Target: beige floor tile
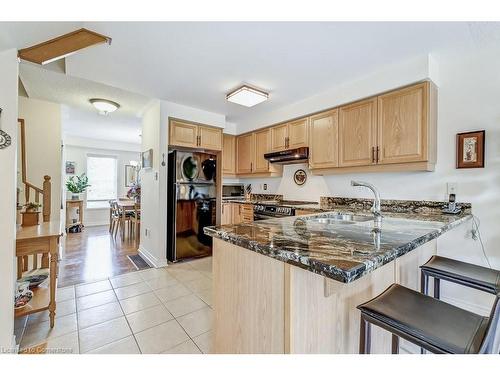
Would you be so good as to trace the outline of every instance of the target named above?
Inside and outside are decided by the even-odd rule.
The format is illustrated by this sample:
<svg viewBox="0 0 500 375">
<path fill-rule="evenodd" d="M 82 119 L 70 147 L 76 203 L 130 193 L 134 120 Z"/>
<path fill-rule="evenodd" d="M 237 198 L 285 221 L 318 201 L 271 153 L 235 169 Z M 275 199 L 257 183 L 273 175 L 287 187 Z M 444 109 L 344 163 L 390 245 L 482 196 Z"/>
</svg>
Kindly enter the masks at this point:
<svg viewBox="0 0 500 375">
<path fill-rule="evenodd" d="M 110 281 L 113 287 L 114 288 L 118 288 L 142 282 L 143 280 L 140 275 L 140 272 L 131 272 L 116 277 L 110 278 Z"/>
<path fill-rule="evenodd" d="M 154 292 L 156 295 L 162 302 L 166 302 L 178 298 L 192 294 L 192 291 L 190 290 L 185 286 L 181 284 L 175 284 L 175 285 L 168 287 L 156 290 Z"/>
<path fill-rule="evenodd" d="M 80 347 L 80 352 L 84 353 L 126 337 L 132 334 L 132 333 L 124 316 L 119 318 L 115 319 L 86 328 L 79 331 Z"/>
<path fill-rule="evenodd" d="M 56 302 L 56 317 L 60 317 L 76 313 L 76 304 L 74 299 L 70 299 L 60 302 Z M 28 316 L 28 320 L 27 324 L 29 325 L 34 324 L 38 324 L 42 322 L 45 322 L 49 320 L 49 311 L 45 310 Z"/>
<path fill-rule="evenodd" d="M 172 348 L 168 350 L 163 352 L 163 354 L 201 354 L 201 352 L 194 342 L 191 340 L 189 340 Z"/>
<path fill-rule="evenodd" d="M 209 278 L 209 279 L 213 279 L 213 275 L 211 271 L 199 271 L 203 276 Z"/>
<path fill-rule="evenodd" d="M 120 288 L 115 289 L 115 292 L 119 300 L 120 300 L 133 297 L 142 294 L 146 293 L 151 291 L 151 288 L 145 282 L 141 282 Z"/>
<path fill-rule="evenodd" d="M 212 270 L 212 257 L 206 257 L 204 258 L 196 259 L 189 262 L 190 266 L 194 269 L 200 271 L 207 271 L 211 272 Z"/>
<path fill-rule="evenodd" d="M 190 281 L 184 282 L 184 285 L 194 292 L 199 292 L 205 290 L 212 289 L 212 285 L 213 281 L 210 279 L 203 276 L 202 278 L 195 279 Z"/>
<path fill-rule="evenodd" d="M 86 354 L 140 354 L 140 351 L 135 340 L 134 336 L 129 336 L 119 340 L 90 351 Z"/>
<path fill-rule="evenodd" d="M 167 267 L 165 267 L 167 271 L 171 270 L 180 269 L 193 269 L 190 263 L 192 262 L 188 261 L 184 261 L 186 262 L 169 263 Z"/>
<path fill-rule="evenodd" d="M 213 329 L 213 312 L 211 308 L 207 307 L 202 309 L 182 316 L 177 319 L 180 325 L 183 327 L 190 337 L 198 336 Z"/>
<path fill-rule="evenodd" d="M 150 268 L 139 272 L 141 277 L 144 281 L 150 280 L 156 278 L 161 277 L 166 274 L 167 274 L 167 272 L 166 268 L 162 267 L 160 268 Z"/>
<path fill-rule="evenodd" d="M 193 294 L 187 296 L 181 297 L 164 303 L 167 308 L 171 314 L 175 317 L 179 317 L 180 316 L 185 315 L 194 311 L 199 310 L 207 306 L 202 300 Z"/>
<path fill-rule="evenodd" d="M 78 311 L 109 303 L 118 301 L 117 300 L 116 296 L 113 290 L 109 290 L 107 291 L 101 292 L 82 297 L 77 298 L 77 307 Z"/>
<path fill-rule="evenodd" d="M 200 298 L 201 298 L 204 302 L 210 306 L 213 306 L 213 291 L 210 287 L 210 289 L 199 291 L 201 292 L 194 293 Z"/>
<path fill-rule="evenodd" d="M 78 325 L 80 330 L 91 326 L 97 324 L 101 323 L 123 316 L 123 312 L 118 301 L 110 303 L 98 306 L 81 311 L 78 312 Z"/>
<path fill-rule="evenodd" d="M 204 354 L 208 354 L 213 353 L 213 331 L 209 331 L 209 332 L 204 333 L 194 338 L 192 339 L 201 350 Z"/>
<path fill-rule="evenodd" d="M 141 352 L 149 354 L 160 353 L 172 348 L 188 340 L 188 336 L 179 324 L 174 320 L 170 320 L 170 321 L 135 334 L 136 339 L 139 345 Z"/>
<path fill-rule="evenodd" d="M 130 314 L 134 312 L 138 311 L 154 306 L 161 304 L 161 302 L 152 291 L 148 293 L 142 294 L 137 296 L 122 300 L 119 301 L 125 314 Z"/>
<path fill-rule="evenodd" d="M 80 297 L 96 293 L 105 291 L 113 289 L 108 279 L 100 281 L 86 284 L 83 284 L 75 286 L 76 297 Z"/>
<path fill-rule="evenodd" d="M 173 319 L 173 317 L 162 304 L 156 306 L 133 313 L 126 316 L 130 326 L 134 334 L 136 333 L 155 326 Z"/>
<path fill-rule="evenodd" d="M 78 332 L 76 331 L 74 332 L 46 340 L 45 344 L 23 349 L 22 353 L 29 354 L 79 354 Z"/>
<path fill-rule="evenodd" d="M 178 280 L 182 282 L 185 282 L 204 277 L 203 276 L 203 274 L 196 270 L 192 269 L 171 269 L 173 270 L 168 270 L 170 274 Z"/>
<path fill-rule="evenodd" d="M 146 282 L 152 290 L 162 289 L 163 288 L 175 285 L 179 283 L 179 281 L 174 278 L 167 273 L 165 271 L 165 274 L 159 277 L 152 279 L 146 281 Z"/>
<path fill-rule="evenodd" d="M 71 287 L 58 288 L 56 291 L 56 300 L 57 302 L 61 302 L 72 299 L 75 299 L 75 291 L 74 286 L 69 286 Z"/>
<path fill-rule="evenodd" d="M 77 321 L 76 314 L 72 314 L 56 318 L 54 328 L 51 329 L 48 321 L 42 322 L 38 324 L 27 325 L 26 329 L 21 342 L 21 348 L 30 347 L 45 342 L 50 339 L 65 335 L 69 333 L 77 331 Z"/>
</svg>

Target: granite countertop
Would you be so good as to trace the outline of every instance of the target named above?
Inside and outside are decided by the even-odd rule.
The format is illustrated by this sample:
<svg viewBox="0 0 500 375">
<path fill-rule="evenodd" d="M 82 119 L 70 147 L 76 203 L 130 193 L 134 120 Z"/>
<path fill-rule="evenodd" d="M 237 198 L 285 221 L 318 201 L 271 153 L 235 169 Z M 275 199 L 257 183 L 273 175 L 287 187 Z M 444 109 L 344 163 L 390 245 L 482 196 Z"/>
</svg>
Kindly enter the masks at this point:
<svg viewBox="0 0 500 375">
<path fill-rule="evenodd" d="M 332 207 L 323 204 L 319 206 L 312 205 L 319 211 L 329 211 L 305 216 L 278 218 L 234 225 L 227 225 L 215 227 L 207 227 L 203 230 L 208 235 L 276 259 L 314 272 L 344 283 L 351 282 L 437 237 L 449 230 L 471 219 L 470 204 L 460 215 L 446 215 L 435 209 L 423 210 L 419 207 L 418 212 L 382 212 L 384 216 L 380 231 L 375 230 L 373 220 L 361 222 L 344 222 L 324 219 L 332 218 L 336 213 L 351 213 L 369 216 L 372 214 L 365 208 L 354 208 L 352 204 L 343 206 L 339 205 Z"/>
</svg>

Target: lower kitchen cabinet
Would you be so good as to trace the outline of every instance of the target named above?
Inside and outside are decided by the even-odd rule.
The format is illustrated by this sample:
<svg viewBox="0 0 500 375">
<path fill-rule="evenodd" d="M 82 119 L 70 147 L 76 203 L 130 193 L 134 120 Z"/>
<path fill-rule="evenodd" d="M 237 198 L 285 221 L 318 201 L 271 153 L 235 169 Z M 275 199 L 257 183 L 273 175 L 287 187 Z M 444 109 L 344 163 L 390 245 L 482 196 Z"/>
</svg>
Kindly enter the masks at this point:
<svg viewBox="0 0 500 375">
<path fill-rule="evenodd" d="M 233 220 L 232 205 L 232 203 L 222 203 L 222 207 L 221 224 L 222 225 L 232 224 Z"/>
</svg>

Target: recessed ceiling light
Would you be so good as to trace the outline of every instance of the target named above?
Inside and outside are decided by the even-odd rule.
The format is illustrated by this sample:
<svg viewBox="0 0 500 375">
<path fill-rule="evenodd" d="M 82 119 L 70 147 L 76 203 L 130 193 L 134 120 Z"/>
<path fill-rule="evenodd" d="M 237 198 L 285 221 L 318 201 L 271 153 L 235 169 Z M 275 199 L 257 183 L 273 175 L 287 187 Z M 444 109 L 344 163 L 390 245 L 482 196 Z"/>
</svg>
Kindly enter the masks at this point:
<svg viewBox="0 0 500 375">
<path fill-rule="evenodd" d="M 120 106 L 118 103 L 105 99 L 94 98 L 89 100 L 92 105 L 98 110 L 100 114 L 106 115 L 109 113 L 116 111 Z"/>
<path fill-rule="evenodd" d="M 265 101 L 269 98 L 269 94 L 259 90 L 258 90 L 245 85 L 226 95 L 226 100 L 238 104 L 248 107 L 252 107 L 260 103 Z"/>
</svg>

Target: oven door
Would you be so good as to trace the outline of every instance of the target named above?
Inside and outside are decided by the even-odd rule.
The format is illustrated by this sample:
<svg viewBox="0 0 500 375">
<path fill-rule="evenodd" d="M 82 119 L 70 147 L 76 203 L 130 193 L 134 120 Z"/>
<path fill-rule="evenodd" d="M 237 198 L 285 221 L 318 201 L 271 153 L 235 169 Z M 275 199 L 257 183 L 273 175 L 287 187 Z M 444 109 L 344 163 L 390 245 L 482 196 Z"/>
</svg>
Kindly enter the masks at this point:
<svg viewBox="0 0 500 375">
<path fill-rule="evenodd" d="M 261 213 L 254 212 L 253 217 L 254 221 L 265 220 L 274 218 L 278 218 L 282 216 L 270 215 L 269 215 Z"/>
</svg>

